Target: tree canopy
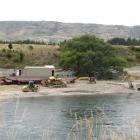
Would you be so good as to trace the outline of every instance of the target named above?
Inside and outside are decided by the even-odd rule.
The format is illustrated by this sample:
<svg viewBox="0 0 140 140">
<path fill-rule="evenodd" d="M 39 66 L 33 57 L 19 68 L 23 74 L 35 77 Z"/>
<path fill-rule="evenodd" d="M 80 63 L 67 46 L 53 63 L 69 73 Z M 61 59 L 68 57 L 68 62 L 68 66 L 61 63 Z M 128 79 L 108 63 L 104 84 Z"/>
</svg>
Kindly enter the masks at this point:
<svg viewBox="0 0 140 140">
<path fill-rule="evenodd" d="M 70 40 L 65 41 L 61 43 L 60 48 L 61 52 L 60 57 L 60 66 L 64 68 L 65 69 L 71 69 L 77 72 L 78 75 L 89 75 L 90 73 L 94 73 L 99 78 L 109 78 L 112 74 L 113 72 L 117 73 L 121 73 L 123 69 L 123 68 L 126 64 L 126 60 L 121 57 L 120 58 L 117 54 L 117 52 L 110 44 L 106 43 L 102 40 L 94 36 L 87 35 L 83 35 L 85 36 L 76 37 Z"/>
</svg>

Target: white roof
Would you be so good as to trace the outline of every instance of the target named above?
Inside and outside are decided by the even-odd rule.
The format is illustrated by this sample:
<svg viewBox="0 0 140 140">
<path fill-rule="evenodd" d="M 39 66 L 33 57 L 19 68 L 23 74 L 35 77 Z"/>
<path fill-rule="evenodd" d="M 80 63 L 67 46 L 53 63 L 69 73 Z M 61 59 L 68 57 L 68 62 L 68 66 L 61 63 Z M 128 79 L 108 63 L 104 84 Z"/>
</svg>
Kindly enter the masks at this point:
<svg viewBox="0 0 140 140">
<path fill-rule="evenodd" d="M 35 68 L 47 68 L 54 69 L 56 68 L 52 65 L 47 65 L 43 66 L 25 66 L 24 69 Z"/>
</svg>

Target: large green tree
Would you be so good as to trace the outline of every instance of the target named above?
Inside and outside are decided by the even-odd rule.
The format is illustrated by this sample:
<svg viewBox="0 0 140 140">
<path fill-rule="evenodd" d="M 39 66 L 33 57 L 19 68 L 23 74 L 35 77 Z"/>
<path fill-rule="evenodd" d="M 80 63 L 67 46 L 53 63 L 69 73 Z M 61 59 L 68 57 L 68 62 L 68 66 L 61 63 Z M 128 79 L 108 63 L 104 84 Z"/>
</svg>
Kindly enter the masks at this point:
<svg viewBox="0 0 140 140">
<path fill-rule="evenodd" d="M 77 72 L 78 75 L 87 75 L 91 73 L 95 73 L 98 77 L 99 78 L 109 78 L 112 73 L 114 72 L 119 74 L 122 72 L 123 68 L 126 64 L 126 60 L 118 56 L 116 50 L 112 46 L 100 39 L 94 36 L 87 35 L 83 35 L 85 36 L 76 37 L 70 40 L 65 41 L 61 43 L 60 48 L 61 52 L 60 57 L 60 66 L 64 68 L 65 69 L 71 69 Z"/>
</svg>

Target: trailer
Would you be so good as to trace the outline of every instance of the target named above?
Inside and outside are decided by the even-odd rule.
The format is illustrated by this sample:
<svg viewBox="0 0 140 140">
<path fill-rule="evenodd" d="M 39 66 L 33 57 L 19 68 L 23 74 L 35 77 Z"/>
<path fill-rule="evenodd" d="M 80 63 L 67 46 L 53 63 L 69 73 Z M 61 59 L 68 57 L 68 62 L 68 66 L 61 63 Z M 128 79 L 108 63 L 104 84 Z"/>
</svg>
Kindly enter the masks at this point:
<svg viewBox="0 0 140 140">
<path fill-rule="evenodd" d="M 49 78 L 45 77 L 44 78 L 42 77 L 18 77 L 14 76 L 16 77 L 5 77 L 4 81 L 11 81 L 11 84 L 26 84 L 30 82 L 28 81 L 35 81 L 33 82 L 37 84 L 41 84 L 42 79 L 43 80 L 47 80 Z M 5 83 L 6 85 L 6 82 Z"/>
<path fill-rule="evenodd" d="M 52 65 L 47 65 L 43 66 L 27 66 L 23 69 L 21 70 L 17 70 L 16 75 L 16 76 L 23 77 L 28 77 L 32 78 L 37 77 L 35 78 L 40 77 L 47 77 L 54 76 L 55 72 L 55 67 Z"/>
</svg>

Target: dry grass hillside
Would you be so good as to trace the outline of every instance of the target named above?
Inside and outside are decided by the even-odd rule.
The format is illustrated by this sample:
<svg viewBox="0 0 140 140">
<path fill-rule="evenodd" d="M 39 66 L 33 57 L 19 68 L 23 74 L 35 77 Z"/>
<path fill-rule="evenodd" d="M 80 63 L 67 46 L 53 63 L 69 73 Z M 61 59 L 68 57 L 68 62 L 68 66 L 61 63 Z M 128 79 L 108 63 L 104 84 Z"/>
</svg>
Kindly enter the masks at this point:
<svg viewBox="0 0 140 140">
<path fill-rule="evenodd" d="M 59 56 L 60 52 L 59 50 L 59 46 L 47 45 L 42 45 L 24 44 L 15 44 L 11 45 L 13 46 L 11 50 L 9 49 L 8 44 L 0 44 L 0 67 L 3 68 L 22 68 L 27 65 L 34 65 L 38 66 L 45 65 L 50 65 L 48 64 L 55 65 L 57 68 L 59 65 Z M 117 46 L 113 46 L 117 49 L 118 54 L 123 57 L 128 61 L 128 66 L 137 65 L 139 65 L 140 63 L 140 51 L 134 51 L 131 47 L 125 46 L 121 46 L 115 45 Z M 137 47 L 139 48 L 138 45 Z"/>
<path fill-rule="evenodd" d="M 140 65 L 140 51 L 134 51 L 131 46 L 116 45 L 112 46 L 116 48 L 118 53 L 120 56 L 125 58 L 128 62 L 128 66 L 131 66 Z M 140 46 L 132 46 L 135 48 L 140 48 Z"/>
<path fill-rule="evenodd" d="M 59 46 L 39 45 L 26 45 L 22 44 L 22 45 L 13 44 L 13 48 L 11 50 L 8 48 L 8 44 L 0 44 L 0 67 L 8 68 L 13 67 L 23 67 L 27 65 L 41 65 L 52 64 L 56 66 L 58 66 Z M 23 55 L 21 56 L 21 53 Z"/>
</svg>

